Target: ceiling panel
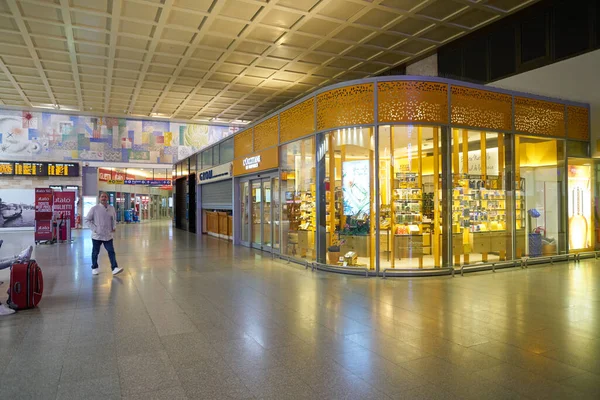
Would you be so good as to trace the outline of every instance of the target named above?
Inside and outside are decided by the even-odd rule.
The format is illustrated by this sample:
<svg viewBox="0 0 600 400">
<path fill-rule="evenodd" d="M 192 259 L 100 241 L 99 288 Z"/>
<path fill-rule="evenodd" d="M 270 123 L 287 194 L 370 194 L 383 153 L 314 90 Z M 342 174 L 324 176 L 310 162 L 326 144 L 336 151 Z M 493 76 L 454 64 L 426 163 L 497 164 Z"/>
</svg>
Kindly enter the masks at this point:
<svg viewBox="0 0 600 400">
<path fill-rule="evenodd" d="M 66 0 L 16 0 L 17 7 L 9 6 L 12 1 L 0 0 L 0 46 L 7 73 L 0 73 L 0 100 L 4 106 L 33 106 L 57 102 L 56 106 L 96 112 L 149 116 L 153 113 L 164 113 L 176 119 L 218 118 L 222 120 L 253 120 L 324 85 L 371 76 L 430 51 L 436 47 L 503 17 L 535 1 L 519 0 L 220 0 Z"/>
</svg>

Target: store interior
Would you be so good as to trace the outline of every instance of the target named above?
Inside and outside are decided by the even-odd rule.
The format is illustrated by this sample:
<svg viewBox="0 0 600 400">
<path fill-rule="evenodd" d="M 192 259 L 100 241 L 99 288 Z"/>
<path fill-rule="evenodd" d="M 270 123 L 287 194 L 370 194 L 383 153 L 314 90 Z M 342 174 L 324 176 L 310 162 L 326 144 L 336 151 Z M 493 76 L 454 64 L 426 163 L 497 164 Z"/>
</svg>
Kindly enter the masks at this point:
<svg viewBox="0 0 600 400">
<path fill-rule="evenodd" d="M 576 226 L 591 226 L 591 164 L 584 159 L 569 168 L 568 199 L 562 195 L 567 183 L 564 178 L 565 142 L 561 140 L 481 131 L 454 129 L 450 130 L 448 162 L 452 170 L 449 208 L 452 259 L 444 262 L 442 252 L 444 237 L 442 174 L 441 127 L 396 125 L 379 127 L 379 161 L 376 169 L 374 130 L 370 127 L 347 128 L 324 133 L 317 153 L 317 165 L 324 165 L 323 182 L 317 182 L 314 155 L 315 138 L 309 138 L 282 146 L 281 182 L 283 203 L 282 222 L 282 253 L 310 261 L 316 260 L 317 225 L 324 225 L 327 263 L 331 265 L 360 267 L 374 269 L 378 257 L 380 268 L 428 268 L 452 265 L 456 267 L 509 260 L 525 256 L 534 257 L 565 253 L 567 228 L 566 205 L 570 203 L 569 224 Z M 591 248 L 593 230 L 570 227 L 570 250 Z M 322 185 L 324 220 L 319 222 L 316 211 L 317 185 Z M 377 234 L 380 242 L 379 255 L 375 254 Z M 379 189 L 379 198 L 374 200 L 376 183 Z M 582 231 L 584 238 L 575 237 Z M 377 221 L 376 205 L 380 209 Z"/>
</svg>

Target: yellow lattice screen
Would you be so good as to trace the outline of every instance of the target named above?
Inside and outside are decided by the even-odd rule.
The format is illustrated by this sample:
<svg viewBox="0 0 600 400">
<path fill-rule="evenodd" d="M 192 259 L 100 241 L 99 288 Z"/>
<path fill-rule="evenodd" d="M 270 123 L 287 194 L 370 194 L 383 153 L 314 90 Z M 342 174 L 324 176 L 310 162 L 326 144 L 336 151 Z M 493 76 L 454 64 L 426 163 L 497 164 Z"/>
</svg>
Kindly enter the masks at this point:
<svg viewBox="0 0 600 400">
<path fill-rule="evenodd" d="M 345 126 L 374 123 L 374 85 L 370 83 L 346 87 L 325 92 L 317 96 L 317 129 L 322 130 Z"/>
<path fill-rule="evenodd" d="M 266 148 L 274 146 L 278 144 L 278 117 L 277 115 L 259 124 L 254 127 L 254 151 L 256 152 Z"/>
<path fill-rule="evenodd" d="M 283 143 L 309 134 L 314 131 L 314 97 L 313 97 L 285 111 L 280 114 L 280 142 Z"/>
<path fill-rule="evenodd" d="M 587 108 L 572 106 L 568 106 L 567 109 L 568 116 L 567 123 L 567 134 L 568 138 L 585 140 L 589 140 L 589 111 Z"/>
<path fill-rule="evenodd" d="M 253 130 L 254 129 L 250 128 L 238 134 L 234 137 L 234 157 L 237 158 L 244 156 L 253 152 Z"/>
<path fill-rule="evenodd" d="M 458 125 L 507 131 L 512 130 L 512 96 L 510 95 L 481 90 L 459 86 L 451 86 L 451 124 Z"/>
<path fill-rule="evenodd" d="M 557 137 L 565 137 L 565 105 L 539 100 L 520 97 L 515 97 L 515 130 L 521 132 Z"/>
<path fill-rule="evenodd" d="M 394 81 L 390 82 L 378 82 L 378 120 L 380 123 L 385 122 L 425 122 L 448 123 L 448 115 L 447 84 L 431 82 L 403 81 Z"/>
</svg>

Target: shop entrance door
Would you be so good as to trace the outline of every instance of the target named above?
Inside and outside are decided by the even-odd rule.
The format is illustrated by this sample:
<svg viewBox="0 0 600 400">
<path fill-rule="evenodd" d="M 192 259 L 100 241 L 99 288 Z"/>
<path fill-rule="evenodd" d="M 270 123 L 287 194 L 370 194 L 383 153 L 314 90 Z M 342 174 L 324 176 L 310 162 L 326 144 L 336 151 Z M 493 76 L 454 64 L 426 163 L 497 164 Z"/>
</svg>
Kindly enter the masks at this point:
<svg viewBox="0 0 600 400">
<path fill-rule="evenodd" d="M 251 246 L 257 248 L 268 251 L 273 251 L 274 243 L 278 243 L 279 241 L 276 235 L 279 230 L 275 228 L 279 225 L 274 219 L 279 217 L 279 213 L 274 209 L 273 194 L 273 189 L 279 187 L 278 177 L 263 178 L 250 180 L 250 216 L 249 233 Z M 244 224 L 241 228 L 244 229 Z"/>
</svg>

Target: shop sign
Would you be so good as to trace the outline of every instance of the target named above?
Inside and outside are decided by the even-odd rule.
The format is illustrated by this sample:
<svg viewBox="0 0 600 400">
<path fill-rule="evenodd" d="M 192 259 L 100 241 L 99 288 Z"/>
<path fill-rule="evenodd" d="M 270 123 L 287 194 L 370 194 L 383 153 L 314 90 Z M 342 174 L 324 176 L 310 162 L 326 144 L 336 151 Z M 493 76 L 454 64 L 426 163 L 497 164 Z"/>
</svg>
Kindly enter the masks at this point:
<svg viewBox="0 0 600 400">
<path fill-rule="evenodd" d="M 256 173 L 261 171 L 265 171 L 279 168 L 279 147 L 272 147 L 270 148 L 247 156 L 247 157 L 235 159 L 233 162 L 233 176 L 239 176 L 251 173 Z"/>
<path fill-rule="evenodd" d="M 232 163 L 228 163 L 200 172 L 198 175 L 198 179 L 200 184 L 218 181 L 227 179 L 232 176 Z"/>
<path fill-rule="evenodd" d="M 262 156 L 258 155 L 254 156 L 243 159 L 243 164 L 246 170 L 254 169 L 259 167 L 261 161 L 261 157 Z"/>
</svg>

